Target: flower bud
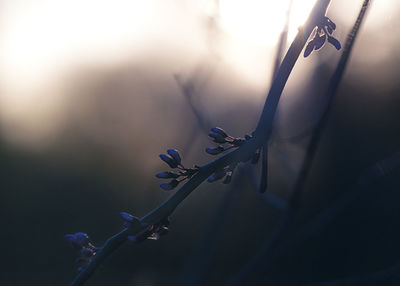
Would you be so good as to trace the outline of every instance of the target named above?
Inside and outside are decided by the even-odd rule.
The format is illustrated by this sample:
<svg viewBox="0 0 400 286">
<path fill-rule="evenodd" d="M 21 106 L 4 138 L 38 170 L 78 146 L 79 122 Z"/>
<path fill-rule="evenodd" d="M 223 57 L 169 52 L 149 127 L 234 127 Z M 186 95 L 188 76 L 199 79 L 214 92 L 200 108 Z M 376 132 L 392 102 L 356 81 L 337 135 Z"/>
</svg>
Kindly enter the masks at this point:
<svg viewBox="0 0 400 286">
<path fill-rule="evenodd" d="M 156 174 L 155 176 L 158 178 L 162 179 L 177 178 L 181 175 L 180 174 L 168 171 L 166 172 L 161 172 Z"/>
<path fill-rule="evenodd" d="M 340 50 L 341 49 L 341 45 L 339 41 L 335 38 L 331 36 L 328 37 L 328 42 L 334 46 L 337 50 Z"/>
<path fill-rule="evenodd" d="M 82 232 L 79 232 L 75 233 L 75 239 L 76 243 L 82 246 L 88 244 L 89 240 L 89 238 L 87 234 Z"/>
<path fill-rule="evenodd" d="M 317 34 L 314 40 L 314 49 L 317 50 L 321 49 L 324 44 L 326 40 L 326 36 L 325 34 L 321 36 L 322 35 Z"/>
<path fill-rule="evenodd" d="M 63 236 L 65 237 L 63 238 L 65 238 L 67 242 L 71 243 L 75 243 L 75 235 L 73 234 L 67 234 Z"/>
<path fill-rule="evenodd" d="M 179 181 L 175 179 L 172 180 L 168 183 L 164 183 L 160 184 L 160 187 L 165 190 L 171 190 L 175 188 L 179 183 Z"/>
<path fill-rule="evenodd" d="M 175 161 L 178 165 L 181 164 L 181 158 L 179 153 L 178 150 L 174 149 L 168 149 L 167 152 Z"/>
<path fill-rule="evenodd" d="M 228 137 L 227 133 L 221 128 L 219 127 L 214 127 L 210 129 L 212 130 L 211 131 L 220 135 L 224 138 Z"/>
<path fill-rule="evenodd" d="M 310 55 L 314 48 L 315 44 L 314 40 L 311 40 L 307 45 L 304 51 L 304 57 L 308 57 Z"/>
<path fill-rule="evenodd" d="M 212 132 L 207 135 L 212 138 L 213 138 L 213 141 L 217 143 L 224 143 L 226 142 L 225 138 L 221 135 L 217 133 Z"/>
<path fill-rule="evenodd" d="M 213 155 L 217 155 L 223 152 L 224 151 L 224 147 L 222 146 L 218 146 L 214 148 L 211 148 L 207 147 L 206 150 L 207 153 Z"/>
<path fill-rule="evenodd" d="M 176 168 L 178 167 L 178 163 L 171 157 L 165 154 L 160 154 L 159 157 L 172 168 Z"/>
<path fill-rule="evenodd" d="M 326 25 L 332 29 L 333 30 L 337 29 L 336 28 L 336 24 L 331 20 L 327 17 L 325 18 L 326 22 Z"/>
</svg>

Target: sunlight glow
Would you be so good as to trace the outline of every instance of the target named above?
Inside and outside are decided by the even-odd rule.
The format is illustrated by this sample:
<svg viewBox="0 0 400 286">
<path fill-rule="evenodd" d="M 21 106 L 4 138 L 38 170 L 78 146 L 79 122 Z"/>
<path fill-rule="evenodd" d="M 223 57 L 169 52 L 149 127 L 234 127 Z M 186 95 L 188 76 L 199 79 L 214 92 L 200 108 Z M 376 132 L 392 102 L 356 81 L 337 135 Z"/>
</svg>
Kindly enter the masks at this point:
<svg viewBox="0 0 400 286">
<path fill-rule="evenodd" d="M 253 44 L 264 45 L 271 45 L 276 43 L 285 21 L 286 17 L 286 12 L 288 8 L 290 0 L 281 0 L 277 1 L 267 0 L 220 0 L 220 10 L 221 24 L 224 30 L 233 36 Z M 294 0 L 291 12 L 289 32 L 289 40 L 294 37 L 298 27 L 302 25 L 306 19 L 312 7 L 316 0 Z"/>
<path fill-rule="evenodd" d="M 39 80 L 43 80 L 68 65 L 94 58 L 99 62 L 105 59 L 115 60 L 121 52 L 129 48 L 128 43 L 145 35 L 144 27 L 150 29 L 154 26 L 149 15 L 157 16 L 157 11 L 149 1 L 127 0 L 108 1 L 88 0 L 83 1 L 73 0 L 69 1 L 57 0 L 38 0 L 33 2 L 17 0 L 13 1 L 7 1 L 6 11 L 2 16 L 5 24 L 0 40 L 0 54 L 1 64 L 0 69 L 3 80 L 15 84 L 15 81 L 36 84 Z"/>
<path fill-rule="evenodd" d="M 172 74 L 186 67 L 198 64 L 209 56 L 209 44 L 207 40 L 214 36 L 215 52 L 229 68 L 232 74 L 237 74 L 243 82 L 254 88 L 265 88 L 273 63 L 276 46 L 285 21 L 290 0 L 178 0 L 172 1 L 154 0 L 2 0 L 0 6 L 0 133 L 16 134 L 25 140 L 29 137 L 50 137 L 62 122 L 62 114 L 70 96 L 70 77 L 86 71 L 85 67 L 105 70 L 133 65 L 147 55 L 158 55 L 161 59 L 174 58 L 174 63 L 162 68 L 170 81 Z M 354 57 L 353 62 L 364 68 L 367 62 L 371 65 L 390 63 L 397 50 L 399 37 L 396 31 L 399 4 L 399 0 L 381 0 L 374 2 L 363 28 L 368 37 L 358 39 L 358 44 L 364 47 L 358 51 L 359 57 Z M 360 3 L 356 1 L 336 0 L 331 3 L 328 13 L 339 26 L 335 32 L 339 40 L 343 41 L 359 10 Z M 293 0 L 290 18 L 288 42 L 292 41 L 299 27 L 303 24 L 316 0 Z M 151 68 L 158 69 L 161 64 L 152 58 L 146 61 Z M 370 69 L 360 68 L 364 73 L 369 73 Z M 218 21 L 209 21 L 211 16 Z M 381 76 L 390 77 L 382 72 Z M 221 68 L 221 74 L 227 72 Z"/>
</svg>

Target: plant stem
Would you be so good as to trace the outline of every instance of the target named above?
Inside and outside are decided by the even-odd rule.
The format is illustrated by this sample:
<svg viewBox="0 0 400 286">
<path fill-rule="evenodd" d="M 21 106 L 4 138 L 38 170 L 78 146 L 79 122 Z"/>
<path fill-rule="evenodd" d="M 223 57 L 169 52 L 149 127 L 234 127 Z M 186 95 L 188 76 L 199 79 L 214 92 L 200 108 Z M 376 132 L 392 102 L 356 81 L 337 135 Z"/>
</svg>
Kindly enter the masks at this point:
<svg viewBox="0 0 400 286">
<path fill-rule="evenodd" d="M 295 39 L 291 45 L 279 69 L 276 77 L 269 92 L 253 138 L 247 141 L 237 149 L 205 165 L 200 167 L 199 172 L 195 175 L 184 185 L 163 203 L 142 218 L 140 222 L 151 224 L 155 224 L 170 216 L 179 204 L 196 188 L 213 173 L 217 170 L 232 163 L 236 163 L 247 159 L 268 140 L 271 132 L 273 120 L 280 97 L 284 87 L 295 64 L 307 40 L 315 26 L 319 23 L 326 13 L 330 0 L 318 0 L 315 5 L 304 27 L 300 29 Z M 90 263 L 80 272 L 70 286 L 78 286 L 83 285 L 90 277 L 103 260 L 107 257 L 121 245 L 129 234 L 127 230 L 123 230 L 107 240 L 103 247 L 101 247 Z"/>
<path fill-rule="evenodd" d="M 242 283 L 250 273 L 257 270 L 263 262 L 262 259 L 275 249 L 285 235 L 288 230 L 290 221 L 292 220 L 299 207 L 300 199 L 304 189 L 306 181 L 309 175 L 316 152 L 328 119 L 328 116 L 332 107 L 332 103 L 335 94 L 340 83 L 353 46 L 361 24 L 363 20 L 370 1 L 371 0 L 364 0 L 363 4 L 353 27 L 347 38 L 344 50 L 342 54 L 337 67 L 331 78 L 326 94 L 327 102 L 328 100 L 327 106 L 320 120 L 315 128 L 305 154 L 303 163 L 294 186 L 292 193 L 288 202 L 287 212 L 283 216 L 275 230 L 268 241 L 254 258 L 229 282 L 229 285 L 236 285 Z"/>
</svg>

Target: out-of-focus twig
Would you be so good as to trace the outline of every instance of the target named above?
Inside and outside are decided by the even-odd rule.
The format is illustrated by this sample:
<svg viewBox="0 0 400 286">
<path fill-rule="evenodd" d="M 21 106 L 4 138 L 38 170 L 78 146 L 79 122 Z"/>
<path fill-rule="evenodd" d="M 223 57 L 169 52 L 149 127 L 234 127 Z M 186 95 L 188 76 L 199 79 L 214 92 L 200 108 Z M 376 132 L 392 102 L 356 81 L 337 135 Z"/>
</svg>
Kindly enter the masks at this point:
<svg viewBox="0 0 400 286">
<path fill-rule="evenodd" d="M 196 92 L 195 87 L 192 81 L 190 80 L 183 82 L 183 81 L 179 75 L 175 74 L 174 78 L 184 97 L 188 105 L 196 118 L 198 124 L 201 129 L 205 132 L 207 132 L 211 126 L 205 117 L 197 108 L 194 102 L 193 101 L 193 97 L 195 96 Z"/>
<path fill-rule="evenodd" d="M 273 193 L 266 192 L 268 179 L 268 141 L 262 146 L 262 167 L 260 183 L 257 187 L 257 180 L 254 168 L 250 168 L 250 166 L 246 165 L 246 170 L 239 168 L 234 181 L 230 186 L 225 197 L 218 208 L 217 212 L 206 233 L 196 249 L 193 256 L 184 269 L 182 281 L 182 285 L 200 285 L 204 277 L 215 246 L 218 242 L 217 238 L 221 231 L 227 216 L 227 210 L 233 202 L 234 195 L 240 187 L 236 183 L 238 176 L 242 177 L 246 177 L 244 173 L 249 177 L 255 189 L 258 189 L 260 193 L 264 193 L 262 196 L 270 205 L 278 209 L 283 210 L 287 204 L 283 200 L 277 197 Z M 279 38 L 277 51 L 273 68 L 272 79 L 273 80 L 279 68 L 286 47 L 290 16 L 293 0 L 291 0 L 287 10 L 285 24 Z M 191 86 L 187 87 L 181 82 L 179 76 L 175 75 L 175 79 L 194 114 L 198 120 L 200 127 L 205 127 L 204 121 L 195 107 L 191 99 L 194 92 L 194 87 L 190 88 Z M 214 22 L 218 19 L 219 11 L 219 1 L 215 0 L 216 11 L 215 14 L 216 19 L 210 19 Z"/>
<path fill-rule="evenodd" d="M 272 264 L 275 261 L 290 251 L 310 237 L 321 232 L 321 230 L 331 223 L 334 219 L 355 201 L 367 192 L 375 190 L 375 184 L 378 183 L 386 177 L 399 170 L 400 168 L 400 152 L 396 152 L 390 156 L 376 163 L 362 172 L 357 182 L 346 192 L 341 195 L 328 206 L 303 226 L 299 231 L 283 241 L 273 252 L 271 256 L 265 257 L 260 261 L 263 271 L 266 271 Z"/>
<path fill-rule="evenodd" d="M 283 239 L 277 247 L 273 249 L 268 249 L 269 244 L 265 244 L 258 252 L 251 262 L 247 264 L 241 271 L 248 273 L 261 273 L 266 274 L 276 261 L 287 254 L 311 237 L 319 233 L 331 223 L 341 213 L 351 206 L 353 202 L 368 192 L 376 190 L 375 185 L 394 172 L 400 170 L 400 152 L 397 152 L 376 163 L 362 172 L 357 182 L 346 192 L 342 194 L 327 207 L 311 219 L 303 226 L 298 231 Z M 232 283 L 231 285 L 236 285 Z"/>
<path fill-rule="evenodd" d="M 324 129 L 327 123 L 328 116 L 332 107 L 332 101 L 342 78 L 348 60 L 352 50 L 353 45 L 370 2 L 369 0 L 364 0 L 364 1 L 356 21 L 346 41 L 345 47 L 336 69 L 331 78 L 326 94 L 328 104 L 320 120 L 315 128 L 311 139 L 306 151 L 303 163 L 301 167 L 290 198 L 288 202 L 287 210 L 268 241 L 263 248 L 252 261 L 247 264 L 229 283 L 229 285 L 237 285 L 243 282 L 249 274 L 259 267 L 261 260 L 267 256 L 282 240 L 288 230 L 291 221 L 294 217 L 299 207 L 301 196 L 305 187 L 305 183 L 310 171 L 314 157 Z"/>
</svg>

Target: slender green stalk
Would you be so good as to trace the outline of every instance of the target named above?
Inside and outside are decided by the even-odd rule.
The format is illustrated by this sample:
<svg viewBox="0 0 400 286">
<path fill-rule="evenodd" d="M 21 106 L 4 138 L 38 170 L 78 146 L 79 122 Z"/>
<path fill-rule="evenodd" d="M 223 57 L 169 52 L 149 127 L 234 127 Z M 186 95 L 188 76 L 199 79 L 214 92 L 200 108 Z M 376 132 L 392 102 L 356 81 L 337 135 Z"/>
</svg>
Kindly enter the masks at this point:
<svg viewBox="0 0 400 286">
<path fill-rule="evenodd" d="M 250 157 L 256 149 L 260 148 L 268 139 L 271 132 L 273 120 L 280 97 L 284 87 L 295 64 L 307 40 L 315 26 L 319 23 L 326 13 L 330 0 L 318 0 L 313 9 L 304 27 L 299 29 L 297 36 L 291 45 L 278 71 L 277 76 L 274 81 L 269 92 L 258 124 L 252 139 L 247 141 L 237 149 L 205 165 L 200 167 L 199 171 L 184 185 L 162 204 L 140 219 L 142 223 L 157 224 L 167 217 L 171 215 L 178 205 L 196 188 L 212 174 L 217 170 L 232 163 L 243 161 Z M 81 270 L 70 286 L 76 286 L 83 285 L 91 276 L 95 270 L 102 262 L 106 258 L 120 246 L 125 240 L 128 235 L 133 235 L 126 230 L 124 230 L 119 233 L 109 238 L 85 268 Z"/>
</svg>

